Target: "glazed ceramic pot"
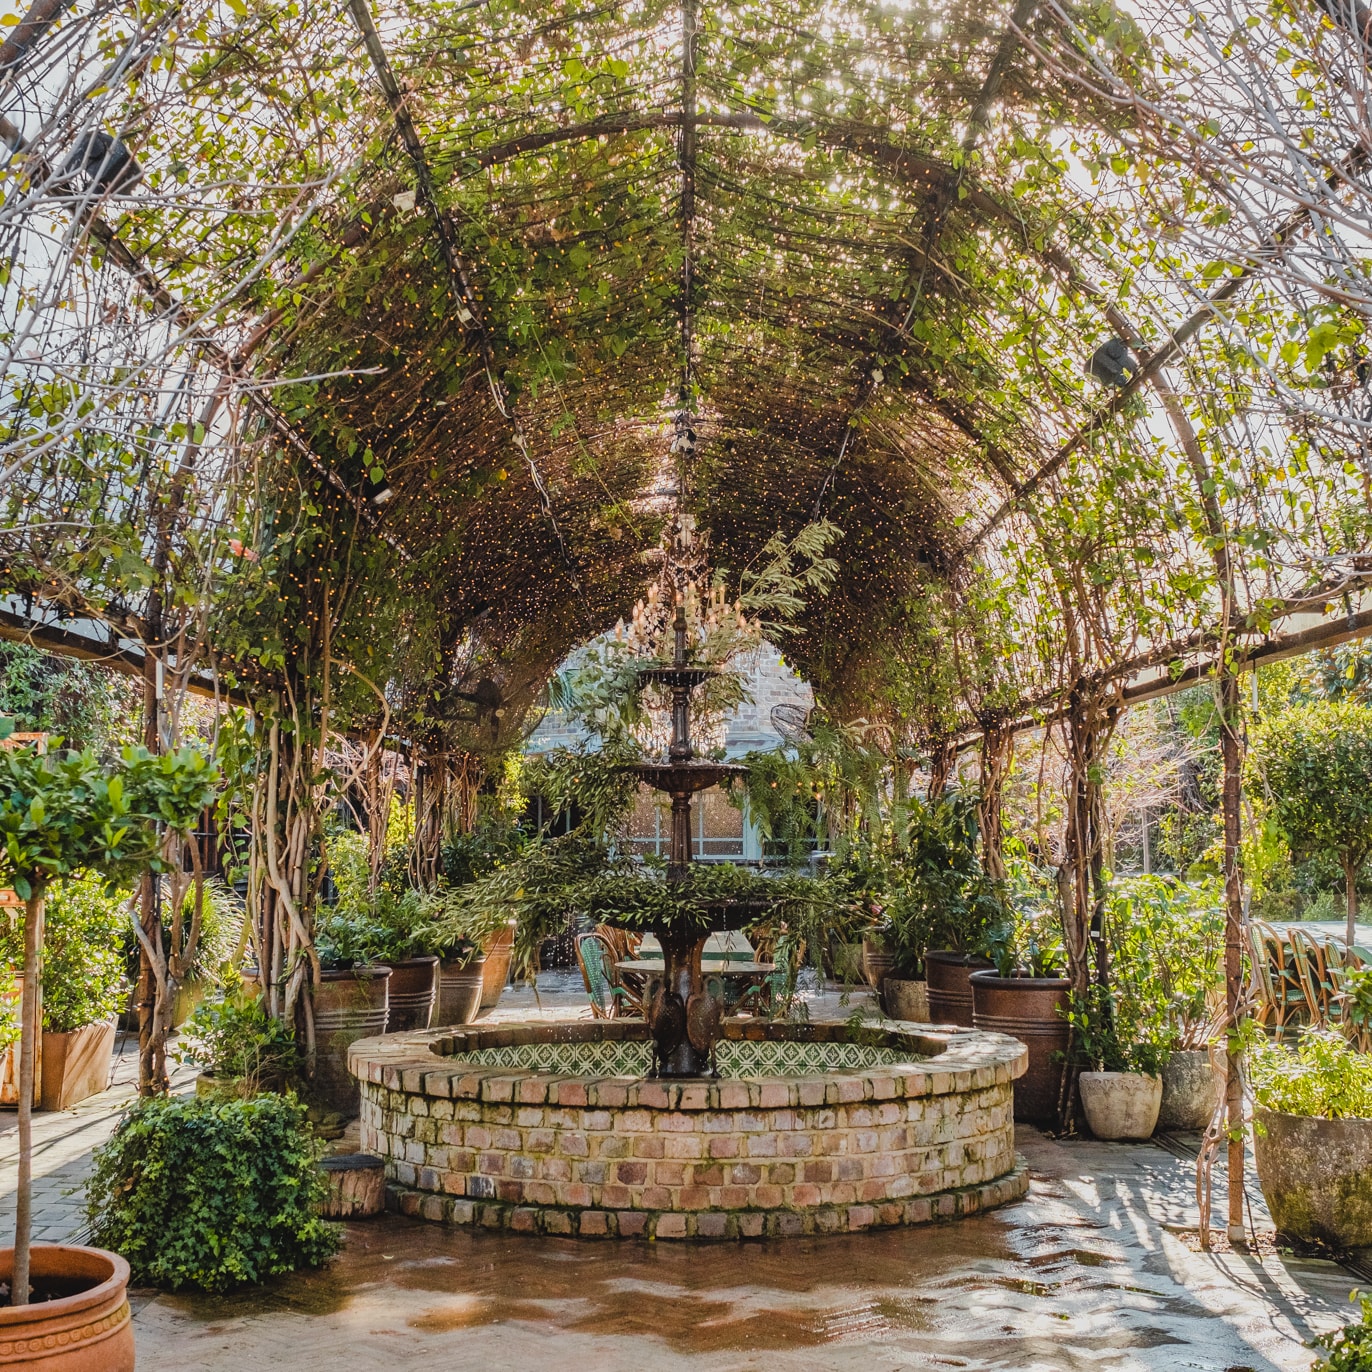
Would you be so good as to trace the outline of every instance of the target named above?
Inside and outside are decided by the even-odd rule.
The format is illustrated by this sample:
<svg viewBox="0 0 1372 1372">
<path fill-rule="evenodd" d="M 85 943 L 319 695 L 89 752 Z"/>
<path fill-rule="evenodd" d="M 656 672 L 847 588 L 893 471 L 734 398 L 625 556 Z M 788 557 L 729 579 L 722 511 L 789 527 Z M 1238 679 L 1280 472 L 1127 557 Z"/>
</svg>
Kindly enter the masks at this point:
<svg viewBox="0 0 1372 1372">
<path fill-rule="evenodd" d="M 931 1020 L 929 993 L 927 982 L 920 980 L 908 980 L 888 974 L 882 983 L 881 997 L 885 1013 L 892 1019 L 928 1024 Z"/>
<path fill-rule="evenodd" d="M 128 1263 L 119 1255 L 96 1248 L 73 1245 L 34 1244 L 31 1249 L 30 1276 L 36 1300 L 26 1306 L 0 1306 L 0 1367 L 21 1366 L 28 1372 L 135 1372 L 134 1337 L 126 1291 L 130 1275 Z M 10 1282 L 13 1272 L 13 1248 L 0 1248 L 0 1280 Z M 52 1292 L 54 1299 L 42 1298 Z"/>
<path fill-rule="evenodd" d="M 474 1022 L 481 1008 L 485 957 L 481 955 L 465 960 L 441 960 L 439 968 L 438 1006 L 433 1021 L 434 1026 L 462 1025 Z"/>
<path fill-rule="evenodd" d="M 386 1033 L 430 1028 L 437 998 L 439 958 L 429 955 L 398 961 L 392 964 L 392 974 L 388 984 Z"/>
<path fill-rule="evenodd" d="M 347 1068 L 347 1050 L 355 1040 L 385 1033 L 388 1012 L 388 988 L 392 970 L 389 966 L 373 965 L 341 970 L 323 971 L 320 984 L 315 992 L 313 1006 L 317 1051 L 313 1093 L 325 1104 L 345 1114 L 355 1114 L 360 1106 L 360 1087 Z"/>
<path fill-rule="evenodd" d="M 1048 1124 L 1057 1119 L 1064 1069 L 1062 1055 L 1067 1051 L 1069 1027 L 1066 1015 L 1070 997 L 1070 982 L 1059 978 L 1002 977 L 993 971 L 974 971 L 970 978 L 974 1000 L 974 1028 L 1009 1034 L 1024 1043 L 1028 1049 L 1028 1069 L 1014 1084 L 1015 1121 Z"/>
<path fill-rule="evenodd" d="M 986 959 L 945 950 L 928 952 L 925 959 L 930 1019 L 936 1023 L 973 1027 L 973 1000 L 970 979 L 972 971 L 990 968 L 992 964 Z"/>
<path fill-rule="evenodd" d="M 483 972 L 483 986 L 480 1009 L 491 1009 L 497 1004 L 508 979 L 514 944 L 515 927 L 513 920 L 505 929 L 498 933 L 486 951 Z"/>
<path fill-rule="evenodd" d="M 1163 1093 L 1163 1077 L 1140 1073 L 1105 1071 L 1084 1071 L 1079 1074 L 1079 1089 L 1086 1122 L 1095 1136 L 1103 1140 L 1147 1140 L 1152 1134 L 1156 1126 Z"/>
<path fill-rule="evenodd" d="M 1259 1183 L 1279 1235 L 1288 1239 L 1344 1251 L 1372 1246 L 1372 1119 L 1333 1119 L 1285 1114 L 1258 1105 L 1254 1112 L 1254 1149 Z"/>
<path fill-rule="evenodd" d="M 42 1032 L 42 1053 L 41 1108 L 47 1110 L 64 1110 L 105 1090 L 109 1084 L 116 1031 L 115 1021 L 87 1025 L 70 1032 Z"/>
</svg>

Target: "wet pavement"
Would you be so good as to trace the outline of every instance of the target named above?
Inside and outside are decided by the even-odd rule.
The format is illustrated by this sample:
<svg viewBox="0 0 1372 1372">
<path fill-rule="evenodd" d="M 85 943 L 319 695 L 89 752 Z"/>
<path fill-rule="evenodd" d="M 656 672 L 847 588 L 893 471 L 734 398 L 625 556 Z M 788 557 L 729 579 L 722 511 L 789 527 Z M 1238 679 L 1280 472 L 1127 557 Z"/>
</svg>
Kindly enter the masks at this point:
<svg viewBox="0 0 1372 1372">
<path fill-rule="evenodd" d="M 1310 1368 L 1309 1337 L 1347 1317 L 1351 1274 L 1332 1263 L 1272 1253 L 1263 1258 L 1193 1252 L 1183 1231 L 1194 1222 L 1193 1166 L 1154 1146 L 1052 1141 L 1030 1130 L 1019 1141 L 1036 1174 L 1029 1199 L 996 1213 L 947 1226 L 810 1240 L 692 1246 L 538 1239 L 453 1231 L 391 1217 L 349 1226 L 345 1252 L 329 1270 L 221 1299 L 146 1294 L 135 1302 L 141 1372 L 240 1372 L 246 1368 L 410 1369 L 497 1372 L 558 1368 L 663 1372 L 768 1369 L 784 1372 L 884 1372 L 888 1369 L 1204 1369 L 1208 1372 Z"/>
</svg>

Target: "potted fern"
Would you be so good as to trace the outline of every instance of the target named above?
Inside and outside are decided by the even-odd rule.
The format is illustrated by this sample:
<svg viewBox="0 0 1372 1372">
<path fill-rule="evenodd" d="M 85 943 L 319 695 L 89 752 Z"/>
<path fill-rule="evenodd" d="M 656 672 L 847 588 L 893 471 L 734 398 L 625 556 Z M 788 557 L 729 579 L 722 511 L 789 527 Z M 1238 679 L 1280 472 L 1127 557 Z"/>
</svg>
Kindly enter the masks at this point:
<svg viewBox="0 0 1372 1372">
<path fill-rule="evenodd" d="M 214 796 L 216 772 L 208 757 L 188 749 L 154 757 L 143 749 L 125 749 L 120 762 L 109 768 L 91 751 L 44 751 L 30 745 L 0 749 L 0 885 L 10 886 L 24 902 L 18 1122 L 19 1165 L 14 1246 L 0 1251 L 0 1280 L 9 1279 L 9 1307 L 0 1309 L 0 1340 L 43 1341 L 54 1328 L 70 1329 L 72 1316 L 80 1316 L 81 1337 L 71 1338 L 49 1360 L 53 1369 L 99 1365 L 111 1372 L 133 1372 L 133 1340 L 125 1293 L 130 1269 L 119 1255 L 72 1245 L 31 1244 L 32 1106 L 35 1054 L 39 1030 L 36 1013 L 47 897 L 54 884 L 90 873 L 112 882 L 132 879 L 145 869 L 164 870 L 163 841 L 165 831 L 187 833 Z M 12 732 L 11 722 L 0 719 L 0 741 Z"/>
</svg>

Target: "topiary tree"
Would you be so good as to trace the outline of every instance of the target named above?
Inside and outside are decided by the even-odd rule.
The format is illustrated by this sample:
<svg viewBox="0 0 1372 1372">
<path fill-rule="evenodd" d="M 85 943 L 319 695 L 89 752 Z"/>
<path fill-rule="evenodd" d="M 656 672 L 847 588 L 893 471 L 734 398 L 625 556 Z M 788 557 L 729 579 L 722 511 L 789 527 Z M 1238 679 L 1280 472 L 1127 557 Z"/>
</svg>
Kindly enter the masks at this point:
<svg viewBox="0 0 1372 1372">
<path fill-rule="evenodd" d="M 10 886 L 25 901 L 18 1109 L 19 1168 L 11 1303 L 27 1304 L 31 1218 L 31 1119 L 43 918 L 46 893 L 52 881 L 88 873 L 113 881 L 130 880 L 145 868 L 163 869 L 162 844 L 165 831 L 186 833 L 213 798 L 217 773 L 210 759 L 190 748 L 154 757 L 143 749 L 124 749 L 121 762 L 109 768 L 91 751 L 46 752 L 31 744 L 0 749 L 0 886 Z M 12 722 L 0 718 L 0 746 L 12 731 Z"/>
<path fill-rule="evenodd" d="M 1265 784 L 1276 818 L 1294 852 L 1337 859 L 1344 870 L 1348 942 L 1352 944 L 1358 908 L 1355 879 L 1372 849 L 1372 707 L 1346 701 L 1321 701 L 1299 706 L 1263 720 L 1254 731 L 1248 760 L 1257 780 Z"/>
</svg>

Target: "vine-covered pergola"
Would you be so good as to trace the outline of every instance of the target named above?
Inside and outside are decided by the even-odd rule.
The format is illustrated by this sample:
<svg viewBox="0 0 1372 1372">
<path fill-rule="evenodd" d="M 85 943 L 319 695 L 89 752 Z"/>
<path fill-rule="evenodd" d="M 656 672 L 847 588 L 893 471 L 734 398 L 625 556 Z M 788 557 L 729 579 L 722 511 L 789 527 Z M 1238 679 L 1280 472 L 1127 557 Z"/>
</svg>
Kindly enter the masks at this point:
<svg viewBox="0 0 1372 1372">
<path fill-rule="evenodd" d="M 1013 732 L 1056 722 L 1069 745 L 1067 945 L 1078 984 L 1091 978 L 1099 909 L 1098 756 L 1128 702 L 1213 673 L 1223 709 L 1231 1006 L 1239 1002 L 1239 672 L 1253 662 L 1363 633 L 1369 496 L 1362 328 L 1369 293 L 1356 257 L 1367 202 L 1362 29 L 1341 1 L 1271 3 L 1253 23 L 1221 2 L 1187 18 L 1166 7 L 866 0 L 643 0 L 600 5 L 219 0 L 188 4 L 38 0 L 1 46 L 4 414 L 0 414 L 0 632 L 118 664 L 145 677 L 149 744 L 170 741 L 187 688 L 251 706 L 254 930 L 285 962 L 279 1011 L 293 1014 L 311 980 L 312 838 L 340 781 L 372 778 L 381 746 L 403 746 L 424 778 L 420 832 L 434 834 L 473 762 L 512 746 L 558 662 L 628 614 L 686 526 L 708 534 L 708 562 L 733 582 L 770 539 L 831 521 L 836 584 L 805 606 L 784 649 L 832 718 L 869 724 L 894 768 L 945 774 L 960 746 L 980 747 L 988 812 Z M 339 765 L 336 739 L 362 745 Z"/>
</svg>

